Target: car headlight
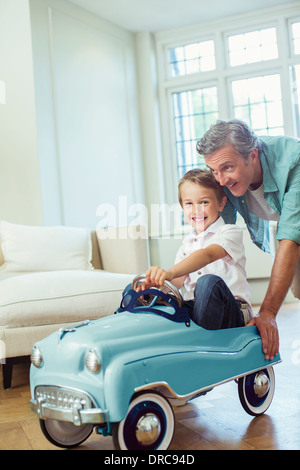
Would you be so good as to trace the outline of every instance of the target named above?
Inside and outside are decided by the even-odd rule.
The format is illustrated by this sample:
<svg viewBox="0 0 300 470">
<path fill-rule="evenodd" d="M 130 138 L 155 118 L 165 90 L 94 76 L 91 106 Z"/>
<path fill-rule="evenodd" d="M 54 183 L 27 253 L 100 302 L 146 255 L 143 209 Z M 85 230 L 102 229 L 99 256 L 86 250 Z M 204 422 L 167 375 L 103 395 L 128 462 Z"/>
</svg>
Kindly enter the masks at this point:
<svg viewBox="0 0 300 470">
<path fill-rule="evenodd" d="M 88 370 L 94 373 L 98 373 L 101 369 L 101 362 L 95 350 L 94 349 L 90 349 L 87 353 L 85 357 L 85 364 Z"/>
<path fill-rule="evenodd" d="M 43 364 L 43 358 L 40 350 L 37 345 L 33 346 L 31 354 L 31 362 L 35 367 L 40 368 Z"/>
</svg>

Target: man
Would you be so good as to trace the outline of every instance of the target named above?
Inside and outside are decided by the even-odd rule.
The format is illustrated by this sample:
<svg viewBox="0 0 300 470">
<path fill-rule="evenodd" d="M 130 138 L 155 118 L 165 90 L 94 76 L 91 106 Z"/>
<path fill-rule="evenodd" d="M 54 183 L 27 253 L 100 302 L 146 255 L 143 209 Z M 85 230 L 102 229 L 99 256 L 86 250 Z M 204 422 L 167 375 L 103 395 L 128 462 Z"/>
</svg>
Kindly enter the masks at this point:
<svg viewBox="0 0 300 470">
<path fill-rule="evenodd" d="M 279 339 L 276 316 L 291 284 L 294 295 L 300 299 L 300 246 L 300 141 L 289 137 L 258 137 L 243 121 L 234 120 L 230 121 L 219 121 L 211 127 L 197 144 L 197 152 L 204 156 L 206 164 L 225 191 L 228 201 L 222 214 L 226 223 L 236 223 L 236 210 L 241 214 L 244 219 L 253 242 L 263 250 L 269 252 L 269 220 L 279 222 L 276 238 L 280 243 L 275 256 L 268 289 L 258 314 L 247 325 L 257 325 L 260 332 L 266 360 L 271 359 L 278 353 Z"/>
</svg>

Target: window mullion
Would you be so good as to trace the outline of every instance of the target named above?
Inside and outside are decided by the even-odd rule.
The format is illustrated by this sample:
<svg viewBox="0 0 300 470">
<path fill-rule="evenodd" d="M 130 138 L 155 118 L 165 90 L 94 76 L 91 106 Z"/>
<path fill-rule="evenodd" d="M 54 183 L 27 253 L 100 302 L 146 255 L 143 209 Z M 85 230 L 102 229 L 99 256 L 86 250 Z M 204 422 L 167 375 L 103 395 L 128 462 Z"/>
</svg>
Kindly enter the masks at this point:
<svg viewBox="0 0 300 470">
<path fill-rule="evenodd" d="M 226 41 L 224 39 L 224 34 L 220 31 L 218 31 L 215 36 L 215 40 L 216 44 L 215 48 L 216 52 L 216 70 L 218 78 L 218 95 L 219 113 L 219 117 L 223 119 L 228 119 L 231 115 L 230 100 L 229 93 L 226 76 L 228 66 L 228 62 L 227 57 L 228 56 L 227 49 Z"/>
<path fill-rule="evenodd" d="M 298 121 L 299 119 L 295 112 L 295 107 L 293 101 L 293 65 L 297 60 L 297 56 L 295 56 L 293 52 L 292 35 L 292 23 L 282 18 L 279 22 L 278 33 L 280 41 L 280 48 L 282 64 L 282 88 L 283 110 L 285 129 L 285 133 L 288 135 L 297 135 L 299 131 Z M 300 54 L 298 57 L 298 63 L 300 63 Z M 287 45 L 285 49 L 283 43 Z"/>
</svg>

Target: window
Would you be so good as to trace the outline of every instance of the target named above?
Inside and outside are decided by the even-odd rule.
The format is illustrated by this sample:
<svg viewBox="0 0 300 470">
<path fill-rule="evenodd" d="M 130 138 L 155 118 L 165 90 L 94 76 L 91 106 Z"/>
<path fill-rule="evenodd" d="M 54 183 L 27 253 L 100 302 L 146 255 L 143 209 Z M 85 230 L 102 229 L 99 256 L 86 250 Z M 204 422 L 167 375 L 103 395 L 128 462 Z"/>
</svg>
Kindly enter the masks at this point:
<svg viewBox="0 0 300 470">
<path fill-rule="evenodd" d="M 175 76 L 186 75 L 199 72 L 211 71 L 215 69 L 215 62 L 214 41 L 210 40 L 200 42 L 174 48 L 169 50 L 170 75 L 174 77 Z"/>
<path fill-rule="evenodd" d="M 170 127 L 164 125 L 163 137 L 166 151 L 163 157 L 169 160 L 166 167 L 172 171 L 168 188 L 172 186 L 167 196 L 172 204 L 176 198 L 178 178 L 191 168 L 206 165 L 196 151 L 197 142 L 218 118 L 225 119 L 238 118 L 246 122 L 259 135 L 292 135 L 300 137 L 300 6 L 294 7 L 270 8 L 267 15 L 247 15 L 221 21 L 193 26 L 173 32 L 160 32 L 155 36 L 158 56 L 160 101 L 162 113 L 168 113 Z"/>
<path fill-rule="evenodd" d="M 211 124 L 215 122 L 218 118 L 217 87 L 215 87 L 192 90 L 172 94 L 175 131 L 176 148 L 178 172 L 178 178 L 180 179 L 186 171 L 194 167 L 199 167 L 200 163 L 196 151 L 196 143 L 201 137 Z"/>
<path fill-rule="evenodd" d="M 294 54 L 300 54 L 300 22 L 297 22 L 292 24 L 292 38 Z"/>
<path fill-rule="evenodd" d="M 275 59 L 278 57 L 277 39 L 276 34 L 276 30 L 273 26 L 272 28 L 258 30 L 241 34 L 230 36 L 228 39 L 228 44 L 230 65 L 235 66 L 253 63 Z"/>
<path fill-rule="evenodd" d="M 280 82 L 280 76 L 277 74 L 273 75 L 261 76 L 248 79 L 237 80 L 232 82 L 233 104 L 233 109 L 234 117 L 245 121 L 259 135 L 278 135 L 283 134 L 284 130 L 283 123 L 283 117 L 281 93 Z"/>
</svg>

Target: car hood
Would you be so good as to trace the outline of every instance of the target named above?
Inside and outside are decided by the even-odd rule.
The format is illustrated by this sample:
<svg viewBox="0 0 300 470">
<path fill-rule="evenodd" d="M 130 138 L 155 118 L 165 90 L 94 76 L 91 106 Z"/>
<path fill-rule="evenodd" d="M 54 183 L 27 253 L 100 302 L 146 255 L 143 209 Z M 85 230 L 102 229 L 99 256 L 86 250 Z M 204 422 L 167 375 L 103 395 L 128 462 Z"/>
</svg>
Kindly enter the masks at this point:
<svg viewBox="0 0 300 470">
<path fill-rule="evenodd" d="M 161 353 L 169 351 L 187 351 L 198 350 L 235 352 L 241 350 L 251 341 L 260 339 L 257 329 L 253 327 L 211 331 L 203 329 L 191 321 L 190 326 L 186 326 L 184 322 L 178 323 L 146 311 L 139 313 L 131 313 L 126 311 L 111 316 L 91 321 L 84 325 L 78 325 L 74 328 L 70 327 L 63 328 L 46 339 L 52 344 L 51 349 L 55 347 L 53 343 L 58 344 L 61 351 L 68 347 L 77 348 L 87 347 L 116 354 L 127 351 L 143 349 L 148 350 L 158 348 Z"/>
</svg>

